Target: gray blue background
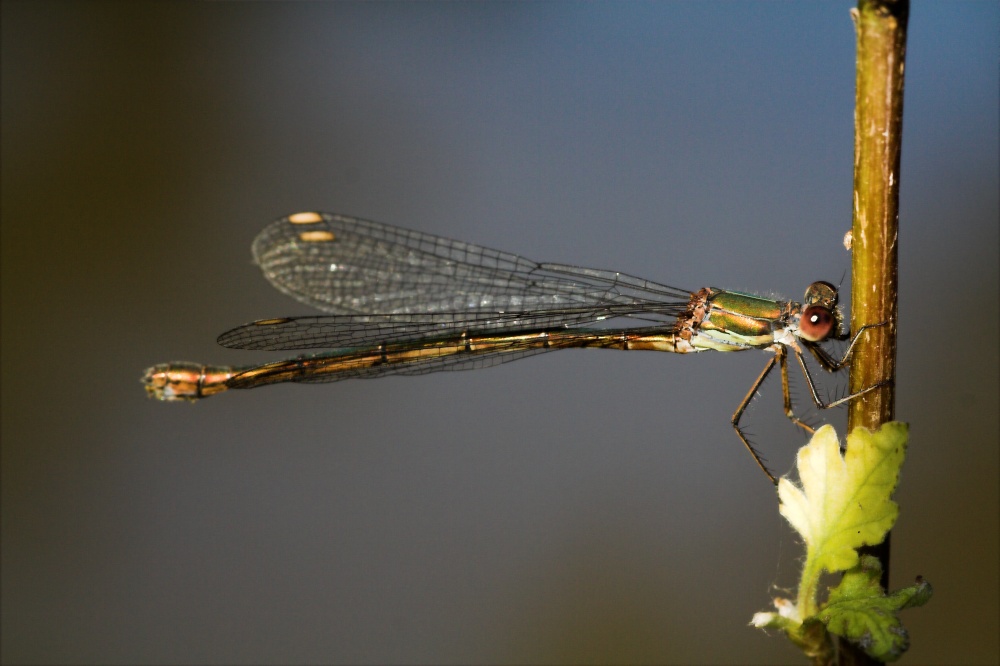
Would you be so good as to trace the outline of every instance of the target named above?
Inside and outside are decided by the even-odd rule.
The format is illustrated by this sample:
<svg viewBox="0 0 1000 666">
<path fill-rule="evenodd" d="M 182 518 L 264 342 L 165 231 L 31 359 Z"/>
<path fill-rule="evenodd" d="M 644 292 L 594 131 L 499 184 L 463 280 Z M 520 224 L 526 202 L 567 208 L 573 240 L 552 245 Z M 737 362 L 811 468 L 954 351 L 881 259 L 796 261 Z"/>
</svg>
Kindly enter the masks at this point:
<svg viewBox="0 0 1000 666">
<path fill-rule="evenodd" d="M 797 298 L 813 280 L 839 281 L 851 261 L 840 240 L 850 226 L 855 46 L 849 3 L 244 4 L 2 3 L 2 652 L 3 662 L 236 663 L 798 662 L 787 642 L 747 627 L 751 616 L 796 583 L 798 541 L 777 513 L 775 494 L 728 427 L 728 418 L 767 358 L 762 354 L 680 356 L 587 350 L 555 353 L 489 370 L 318 386 L 285 386 L 224 395 L 194 406 L 148 402 L 137 379 L 143 367 L 170 359 L 239 364 L 273 357 L 218 349 L 215 335 L 246 320 L 310 312 L 269 287 L 250 260 L 250 240 L 272 218 L 310 208 L 345 213 L 510 250 L 536 259 L 615 269 L 690 289 L 711 285 Z M 909 663 L 995 663 L 998 658 L 998 68 L 1000 12 L 996 3 L 915 2 L 910 22 L 901 182 L 898 414 L 913 430 L 898 498 L 903 512 L 893 535 L 893 586 L 923 574 L 937 589 L 930 606 L 903 613 L 914 640 Z M 771 380 L 747 417 L 749 429 L 777 471 L 787 472 L 804 437 L 780 414 L 780 383 Z"/>
</svg>

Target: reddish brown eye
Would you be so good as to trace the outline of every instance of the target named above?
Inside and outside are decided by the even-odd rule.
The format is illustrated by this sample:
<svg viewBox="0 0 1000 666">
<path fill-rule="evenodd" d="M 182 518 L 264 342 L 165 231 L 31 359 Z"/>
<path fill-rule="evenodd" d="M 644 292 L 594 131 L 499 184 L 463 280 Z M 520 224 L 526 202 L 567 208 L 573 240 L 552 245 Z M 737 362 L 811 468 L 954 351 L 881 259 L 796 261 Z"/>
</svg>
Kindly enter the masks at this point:
<svg viewBox="0 0 1000 666">
<path fill-rule="evenodd" d="M 830 311 L 822 306 L 807 306 L 802 315 L 799 325 L 799 333 L 801 337 L 809 341 L 816 342 L 822 341 L 829 336 L 834 323 L 834 318 Z"/>
</svg>

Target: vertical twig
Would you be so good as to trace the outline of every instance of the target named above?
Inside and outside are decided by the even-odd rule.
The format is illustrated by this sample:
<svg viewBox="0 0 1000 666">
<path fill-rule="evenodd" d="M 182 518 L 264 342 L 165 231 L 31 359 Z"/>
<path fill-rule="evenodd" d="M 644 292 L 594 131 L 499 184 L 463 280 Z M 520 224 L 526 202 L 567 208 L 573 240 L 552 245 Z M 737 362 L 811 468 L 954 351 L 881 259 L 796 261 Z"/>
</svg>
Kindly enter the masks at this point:
<svg viewBox="0 0 1000 666">
<path fill-rule="evenodd" d="M 888 324 L 868 331 L 854 351 L 850 375 L 850 391 L 855 392 L 888 380 L 887 384 L 852 402 L 849 408 L 848 432 L 861 425 L 873 430 L 894 417 L 896 339 L 898 278 L 898 206 L 906 35 L 909 0 L 861 0 L 853 15 L 857 33 L 857 61 L 855 131 L 852 289 L 851 328 L 856 331 L 863 325 L 884 322 Z M 839 641 L 840 664 L 876 663 L 845 641 Z M 888 588 L 890 540 L 888 535 L 883 543 L 867 550 L 878 557 L 883 567 L 882 585 Z"/>
</svg>

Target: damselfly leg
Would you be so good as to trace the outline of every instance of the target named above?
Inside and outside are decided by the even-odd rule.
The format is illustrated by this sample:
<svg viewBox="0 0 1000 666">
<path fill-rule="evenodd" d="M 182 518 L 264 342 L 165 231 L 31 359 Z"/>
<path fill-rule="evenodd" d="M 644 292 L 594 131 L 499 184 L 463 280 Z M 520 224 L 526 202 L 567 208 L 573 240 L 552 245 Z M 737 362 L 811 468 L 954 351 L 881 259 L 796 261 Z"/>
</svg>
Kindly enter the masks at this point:
<svg viewBox="0 0 1000 666">
<path fill-rule="evenodd" d="M 773 484 L 777 484 L 777 479 L 767 467 L 763 458 L 746 436 L 740 426 L 741 417 L 776 364 L 780 366 L 784 413 L 791 422 L 811 434 L 815 432 L 814 428 L 796 416 L 792 405 L 787 366 L 788 348 L 794 354 L 801 368 L 813 402 L 818 409 L 829 409 L 846 403 L 890 383 L 890 380 L 884 380 L 866 388 L 833 401 L 825 402 L 820 398 L 811 374 L 804 360 L 803 354 L 796 344 L 778 344 L 769 349 L 775 353 L 769 361 L 731 417 L 731 423 L 737 435 L 760 468 Z M 867 330 L 885 325 L 886 321 L 861 327 L 840 359 L 836 359 L 828 352 L 816 343 L 804 340 L 802 342 L 811 353 L 816 357 L 822 368 L 830 372 L 835 372 L 849 365 L 851 356 L 857 342 Z"/>
</svg>

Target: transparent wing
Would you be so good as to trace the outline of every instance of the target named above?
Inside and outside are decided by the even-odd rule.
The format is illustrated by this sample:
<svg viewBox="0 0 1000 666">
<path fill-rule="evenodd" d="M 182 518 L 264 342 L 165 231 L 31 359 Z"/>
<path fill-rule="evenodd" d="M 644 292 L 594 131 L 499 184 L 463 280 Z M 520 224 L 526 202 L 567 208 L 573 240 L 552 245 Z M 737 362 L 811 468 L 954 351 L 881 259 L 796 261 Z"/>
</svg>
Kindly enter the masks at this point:
<svg viewBox="0 0 1000 666">
<path fill-rule="evenodd" d="M 672 322 L 687 307 L 688 299 L 678 299 L 673 302 L 645 303 L 638 305 L 612 305 L 507 313 L 481 311 L 291 317 L 261 320 L 235 328 L 219 336 L 218 344 L 230 348 L 271 351 L 322 348 L 348 348 L 371 347 L 388 343 L 432 340 L 465 334 L 478 335 L 512 334 L 530 330 L 551 330 L 622 318 L 633 318 L 662 325 Z"/>
<path fill-rule="evenodd" d="M 523 312 L 612 305 L 638 306 L 687 301 L 690 291 L 662 285 L 619 273 L 557 264 L 540 264 L 515 255 L 429 234 L 347 216 L 323 213 L 301 213 L 279 219 L 264 229 L 253 242 L 253 254 L 264 275 L 277 289 L 308 305 L 331 314 L 382 314 L 484 312 Z"/>
</svg>

